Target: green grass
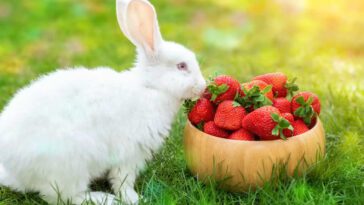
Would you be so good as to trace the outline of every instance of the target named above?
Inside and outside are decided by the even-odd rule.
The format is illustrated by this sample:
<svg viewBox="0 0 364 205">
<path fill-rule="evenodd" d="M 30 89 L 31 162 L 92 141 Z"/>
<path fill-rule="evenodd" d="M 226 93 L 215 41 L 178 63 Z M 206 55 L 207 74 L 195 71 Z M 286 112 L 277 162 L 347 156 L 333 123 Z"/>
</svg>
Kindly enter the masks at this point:
<svg viewBox="0 0 364 205">
<path fill-rule="evenodd" d="M 264 0 L 251 1 L 165 0 L 152 0 L 159 14 L 160 24 L 164 37 L 187 45 L 197 53 L 205 77 L 217 72 L 233 75 L 241 81 L 248 81 L 252 76 L 266 72 L 283 71 L 291 77 L 297 76 L 301 90 L 309 90 L 318 94 L 322 102 L 322 111 L 321 118 L 327 134 L 327 154 L 322 162 L 300 177 L 280 181 L 277 186 L 267 185 L 260 189 L 241 194 L 234 194 L 220 190 L 214 185 L 203 185 L 194 178 L 187 169 L 182 144 L 182 131 L 186 118 L 181 112 L 176 119 L 171 134 L 164 147 L 149 164 L 139 179 L 136 187 L 139 193 L 143 195 L 148 204 L 364 204 L 364 38 L 362 37 L 364 29 L 364 4 L 361 0 L 315 1 L 307 1 L 305 10 L 299 11 Z M 0 0 L 0 106 L 3 107 L 17 90 L 38 76 L 61 67 L 80 65 L 91 67 L 102 65 L 110 66 L 119 71 L 132 66 L 134 55 L 133 47 L 120 32 L 116 22 L 114 7 L 114 0 L 74 1 L 70 0 L 14 1 Z M 0 205 L 45 204 L 36 194 L 21 194 L 0 187 Z M 98 189 L 108 189 L 100 182 L 93 185 Z"/>
</svg>

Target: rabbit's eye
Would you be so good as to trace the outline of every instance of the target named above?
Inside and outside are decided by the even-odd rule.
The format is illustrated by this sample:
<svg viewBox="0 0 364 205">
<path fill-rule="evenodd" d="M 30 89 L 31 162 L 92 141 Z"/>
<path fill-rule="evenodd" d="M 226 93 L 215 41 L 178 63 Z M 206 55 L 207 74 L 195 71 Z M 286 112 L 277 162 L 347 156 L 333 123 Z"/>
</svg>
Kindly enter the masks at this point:
<svg viewBox="0 0 364 205">
<path fill-rule="evenodd" d="M 188 67 L 186 63 L 184 62 L 180 62 L 182 63 L 178 63 L 177 66 L 178 70 L 184 71 L 188 71 Z"/>
</svg>

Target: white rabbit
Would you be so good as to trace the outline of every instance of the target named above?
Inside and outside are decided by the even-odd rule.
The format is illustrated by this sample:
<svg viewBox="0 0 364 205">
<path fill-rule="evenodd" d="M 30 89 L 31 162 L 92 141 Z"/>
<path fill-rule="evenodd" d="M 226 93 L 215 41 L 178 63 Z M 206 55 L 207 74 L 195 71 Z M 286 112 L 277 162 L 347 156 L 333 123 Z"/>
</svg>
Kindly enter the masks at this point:
<svg viewBox="0 0 364 205">
<path fill-rule="evenodd" d="M 154 152 L 160 148 L 169 132 L 173 120 L 183 100 L 200 95 L 206 86 L 194 53 L 181 45 L 163 40 L 160 33 L 155 11 L 152 5 L 147 0 L 116 0 L 118 22 L 125 35 L 137 48 L 137 56 L 135 67 L 127 71 L 119 72 L 103 67 L 91 70 L 80 68 L 60 70 L 40 78 L 18 92 L 4 109 L 0 116 L 0 184 L 21 191 L 38 191 L 48 203 L 55 204 L 59 198 L 64 201 L 69 200 L 76 204 L 80 204 L 85 200 L 92 200 L 98 203 L 102 200 L 108 200 L 107 204 L 112 204 L 115 195 L 98 192 L 88 192 L 88 185 L 92 179 L 101 176 L 109 170 L 109 177 L 114 193 L 121 196 L 121 200 L 127 203 L 138 203 L 138 196 L 133 187 L 136 178 Z"/>
</svg>

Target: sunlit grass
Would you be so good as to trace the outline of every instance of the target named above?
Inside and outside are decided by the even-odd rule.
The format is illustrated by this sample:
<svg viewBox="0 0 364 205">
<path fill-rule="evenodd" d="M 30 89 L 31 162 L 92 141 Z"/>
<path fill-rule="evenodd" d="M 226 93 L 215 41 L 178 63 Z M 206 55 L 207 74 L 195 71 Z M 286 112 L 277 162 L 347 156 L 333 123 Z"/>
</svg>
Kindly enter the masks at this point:
<svg viewBox="0 0 364 205">
<path fill-rule="evenodd" d="M 244 1 L 238 0 L 227 1 L 191 0 L 152 0 L 159 14 L 160 25 L 165 39 L 183 43 L 195 51 L 199 59 L 205 77 L 217 72 L 233 75 L 241 81 L 248 81 L 255 75 L 268 72 L 283 71 L 291 78 L 297 77 L 301 90 L 309 90 L 318 94 L 322 102 L 322 111 L 321 118 L 327 134 L 327 153 L 325 159 L 303 176 L 281 181 L 277 186 L 267 185 L 261 189 L 241 194 L 228 193 L 217 188 L 213 185 L 204 185 L 196 180 L 187 169 L 184 159 L 182 141 L 185 116 L 181 113 L 177 118 L 165 147 L 158 153 L 138 180 L 137 189 L 145 198 L 145 204 L 339 204 L 364 204 L 364 41 L 362 37 L 364 29 L 364 2 L 359 0 L 345 0 L 301 1 L 273 0 Z M 134 55 L 134 48 L 119 31 L 115 17 L 114 0 L 77 1 L 67 0 L 57 1 L 46 0 L 42 1 L 0 1 L 0 104 L 2 108 L 16 91 L 38 76 L 61 67 L 84 65 L 92 68 L 101 65 L 110 66 L 117 70 L 122 70 L 132 66 Z M 23 195 L 0 187 L 0 205 L 45 204 L 36 194 Z M 97 183 L 93 187 L 103 190 L 108 190 L 103 183 Z"/>
</svg>

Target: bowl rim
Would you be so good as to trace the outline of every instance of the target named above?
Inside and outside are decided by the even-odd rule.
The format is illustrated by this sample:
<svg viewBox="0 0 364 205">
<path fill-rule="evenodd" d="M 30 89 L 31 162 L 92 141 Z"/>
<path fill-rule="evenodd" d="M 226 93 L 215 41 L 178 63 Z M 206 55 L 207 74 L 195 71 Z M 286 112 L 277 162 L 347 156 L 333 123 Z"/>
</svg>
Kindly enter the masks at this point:
<svg viewBox="0 0 364 205">
<path fill-rule="evenodd" d="M 258 145 L 276 143 L 290 143 L 294 141 L 301 140 L 304 138 L 310 137 L 312 132 L 314 132 L 314 130 L 318 129 L 319 126 L 321 126 L 321 122 L 318 116 L 317 120 L 314 126 L 306 132 L 292 137 L 287 138 L 286 140 L 281 139 L 271 140 L 254 141 L 240 140 L 234 140 L 226 138 L 219 137 L 212 135 L 206 133 L 198 129 L 191 123 L 189 119 L 187 119 L 187 124 L 185 125 L 191 127 L 194 131 L 199 133 L 206 137 L 219 141 L 223 141 L 227 143 L 236 143 L 245 144 Z"/>
</svg>

